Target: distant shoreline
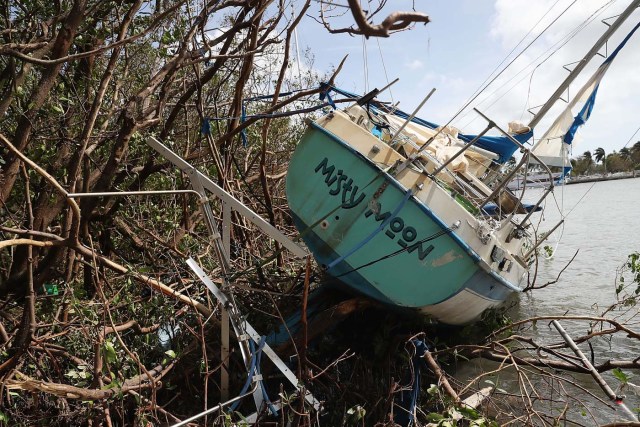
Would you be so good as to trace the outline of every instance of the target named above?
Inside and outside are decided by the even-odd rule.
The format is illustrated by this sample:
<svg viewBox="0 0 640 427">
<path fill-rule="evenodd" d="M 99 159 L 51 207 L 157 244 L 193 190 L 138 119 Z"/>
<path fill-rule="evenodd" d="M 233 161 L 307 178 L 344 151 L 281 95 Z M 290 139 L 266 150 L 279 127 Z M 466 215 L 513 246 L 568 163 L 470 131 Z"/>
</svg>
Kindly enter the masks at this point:
<svg viewBox="0 0 640 427">
<path fill-rule="evenodd" d="M 636 178 L 640 178 L 640 173 L 636 173 L 635 176 L 631 171 L 626 173 L 622 173 L 614 174 L 606 176 L 595 176 L 579 177 L 573 178 L 564 184 L 567 185 L 582 183 L 587 183 L 603 181 L 615 180 Z"/>
</svg>

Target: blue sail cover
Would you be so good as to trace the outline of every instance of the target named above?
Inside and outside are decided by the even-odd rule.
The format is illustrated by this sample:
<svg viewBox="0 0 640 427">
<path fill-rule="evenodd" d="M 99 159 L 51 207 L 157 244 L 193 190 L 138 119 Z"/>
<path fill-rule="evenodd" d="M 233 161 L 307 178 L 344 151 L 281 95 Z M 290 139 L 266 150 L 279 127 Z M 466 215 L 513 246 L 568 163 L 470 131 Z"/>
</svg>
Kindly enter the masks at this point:
<svg viewBox="0 0 640 427">
<path fill-rule="evenodd" d="M 478 139 L 474 145 L 498 155 L 497 163 L 505 163 L 510 159 L 518 148 L 507 136 L 483 136 Z M 528 133 L 513 135 L 513 138 L 522 144 L 529 140 L 534 135 L 531 129 Z M 419 118 L 414 118 L 412 122 L 434 129 L 440 126 L 436 124 Z M 458 138 L 465 142 L 469 142 L 474 139 L 477 135 L 459 133 Z M 393 113 L 402 118 L 407 119 L 410 115 L 402 111 L 398 110 Z"/>
<path fill-rule="evenodd" d="M 594 107 L 599 86 L 608 69 L 618 54 L 640 26 L 639 21 L 611 54 L 598 68 L 570 102 L 532 149 L 537 158 L 548 166 L 559 167 L 565 167 L 569 166 L 568 156 L 570 152 L 570 147 L 573 142 L 580 127 L 589 119 Z M 573 109 L 580 103 L 584 103 L 577 114 L 573 116 Z"/>
<path fill-rule="evenodd" d="M 588 98 L 581 110 L 575 117 L 573 122 L 562 140 L 567 144 L 571 144 L 579 127 L 583 125 L 589 118 L 592 112 L 594 106 L 599 84 L 611 64 L 617 55 L 640 26 L 640 21 L 627 35 L 623 40 L 605 61 L 600 66 L 592 78 L 592 88 Z"/>
<path fill-rule="evenodd" d="M 518 148 L 507 136 L 483 136 L 473 145 L 499 155 L 497 162 L 504 163 L 510 159 Z M 325 85 L 325 93 L 331 90 L 344 96 L 355 98 L 359 98 L 359 95 L 331 86 Z M 412 122 L 435 130 L 440 125 L 415 117 Z M 513 135 L 514 139 L 521 143 L 528 141 L 533 135 L 533 130 L 523 134 Z M 459 133 L 458 138 L 465 142 L 469 142 L 474 139 L 477 135 L 465 134 Z M 401 118 L 407 119 L 411 116 L 402 110 L 395 110 L 393 114 Z M 373 103 L 369 106 L 379 112 L 384 112 Z"/>
<path fill-rule="evenodd" d="M 597 91 L 600 84 L 596 84 L 591 94 L 584 105 L 581 110 L 574 119 L 574 121 L 565 135 L 562 141 L 567 144 L 572 144 L 578 129 L 588 120 L 592 112 L 595 102 Z"/>
</svg>

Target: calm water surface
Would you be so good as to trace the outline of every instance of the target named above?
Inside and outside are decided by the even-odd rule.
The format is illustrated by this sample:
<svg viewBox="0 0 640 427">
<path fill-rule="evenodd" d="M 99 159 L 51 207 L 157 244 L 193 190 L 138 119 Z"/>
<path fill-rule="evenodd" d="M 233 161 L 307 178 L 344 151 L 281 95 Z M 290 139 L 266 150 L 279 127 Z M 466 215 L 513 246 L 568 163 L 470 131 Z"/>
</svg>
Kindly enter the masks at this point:
<svg viewBox="0 0 640 427">
<path fill-rule="evenodd" d="M 578 254 L 556 284 L 520 296 L 519 304 L 510 312 L 513 319 L 520 319 L 548 315 L 599 315 L 607 307 L 616 302 L 615 287 L 616 271 L 626 260 L 629 253 L 640 250 L 640 178 L 604 182 L 576 184 L 555 188 L 555 199 L 549 196 L 540 229 L 540 233 L 552 228 L 562 218 L 555 205 L 562 207 L 566 218 L 564 228 L 558 230 L 550 240 L 552 247 L 560 240 L 552 259 L 540 261 L 537 284 L 541 284 L 555 279 L 578 250 Z M 640 356 L 640 342 L 621 336 L 613 340 L 595 339 L 593 345 L 596 364 L 612 359 L 633 359 Z M 622 419 L 620 413 L 616 413 L 590 398 L 583 396 L 574 396 L 587 403 L 596 419 L 581 416 L 579 405 L 571 405 L 576 408 L 571 417 L 585 426 Z M 560 343 L 562 339 L 554 328 L 541 321 L 534 330 L 527 331 L 524 335 L 533 335 L 540 344 Z M 469 379 L 481 372 L 492 368 L 489 363 L 475 361 L 462 368 L 458 375 Z M 589 375 L 576 375 L 573 380 L 607 401 L 605 396 Z M 586 323 L 563 321 L 563 326 L 574 337 L 585 334 L 588 327 Z M 518 388 L 516 377 L 506 372 L 500 379 L 503 388 L 517 392 Z M 634 409 L 640 406 L 640 397 L 628 391 L 626 404 Z M 605 378 L 615 391 L 619 383 L 610 373 Z M 540 190 L 529 190 L 528 199 L 534 200 L 541 195 Z M 640 372 L 636 372 L 630 382 L 640 385 Z M 589 356 L 589 348 L 583 344 L 580 348 Z M 637 323 L 633 329 L 640 329 Z"/>
<path fill-rule="evenodd" d="M 551 240 L 552 245 L 560 238 L 556 251 L 552 259 L 540 261 L 538 283 L 544 283 L 554 279 L 575 253 L 579 251 L 575 259 L 563 274 L 559 282 L 546 289 L 535 291 L 531 297 L 522 296 L 519 317 L 529 317 L 535 315 L 557 314 L 567 311 L 571 314 L 595 314 L 616 301 L 615 286 L 616 271 L 626 260 L 629 253 L 640 250 L 640 178 L 623 180 L 576 184 L 555 188 L 555 198 L 558 205 L 563 206 L 566 218 L 563 230 L 559 229 Z M 550 229 L 561 218 L 553 200 L 549 197 L 540 231 Z"/>
</svg>

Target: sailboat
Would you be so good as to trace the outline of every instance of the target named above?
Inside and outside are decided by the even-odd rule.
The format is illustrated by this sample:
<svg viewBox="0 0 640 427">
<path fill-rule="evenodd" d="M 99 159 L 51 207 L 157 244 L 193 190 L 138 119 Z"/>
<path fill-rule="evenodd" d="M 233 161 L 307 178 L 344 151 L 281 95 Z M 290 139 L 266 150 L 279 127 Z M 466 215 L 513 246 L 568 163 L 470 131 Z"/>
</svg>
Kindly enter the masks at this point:
<svg viewBox="0 0 640 427">
<path fill-rule="evenodd" d="M 636 0 L 623 12 L 558 89 L 528 126 L 512 123 L 506 131 L 476 109 L 487 122 L 486 128 L 478 135 L 463 134 L 451 126 L 439 126 L 406 113 L 392 108 L 376 99 L 381 91 L 374 90 L 343 110 L 335 109 L 309 124 L 291 159 L 286 180 L 287 197 L 294 222 L 302 238 L 327 276 L 351 290 L 390 306 L 424 314 L 444 323 L 457 325 L 476 321 L 486 309 L 500 306 L 510 294 L 524 289 L 538 248 L 557 226 L 540 237 L 531 220 L 553 188 L 554 177 L 548 165 L 567 167 L 567 147 L 576 131 L 592 110 L 598 83 L 630 34 L 580 91 L 576 99 L 531 150 L 523 144 L 532 137 L 534 127 L 597 51 L 640 3 Z M 524 177 L 529 164 L 537 164 L 549 184 L 535 204 L 523 204 L 524 191 L 516 196 L 508 188 L 521 170 Z M 523 157 L 514 168 L 505 166 L 517 149 Z M 571 109 L 582 100 L 587 100 L 577 116 L 572 116 Z M 499 136 L 486 136 L 491 129 L 499 131 Z"/>
</svg>

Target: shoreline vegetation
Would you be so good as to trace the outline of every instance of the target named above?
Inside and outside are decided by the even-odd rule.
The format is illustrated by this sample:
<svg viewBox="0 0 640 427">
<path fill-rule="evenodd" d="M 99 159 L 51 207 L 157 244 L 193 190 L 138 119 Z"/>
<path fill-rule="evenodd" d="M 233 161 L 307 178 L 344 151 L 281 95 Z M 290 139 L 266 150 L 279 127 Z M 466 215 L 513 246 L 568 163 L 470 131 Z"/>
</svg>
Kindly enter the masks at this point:
<svg viewBox="0 0 640 427">
<path fill-rule="evenodd" d="M 616 176 L 621 173 L 640 174 L 640 140 L 630 147 L 625 146 L 618 151 L 614 150 L 610 153 L 606 153 L 604 149 L 600 147 L 593 151 L 586 151 L 581 155 L 570 160 L 572 169 L 571 174 L 571 178 L 578 178 L 584 176 L 592 176 L 596 175 L 607 176 L 611 175 Z"/>
<path fill-rule="evenodd" d="M 570 180 L 566 181 L 564 185 L 570 185 L 574 184 L 616 180 L 637 178 L 640 177 L 640 172 L 633 170 L 635 171 L 629 172 L 620 172 L 603 176 L 601 175 L 588 175 L 572 177 Z"/>
</svg>

